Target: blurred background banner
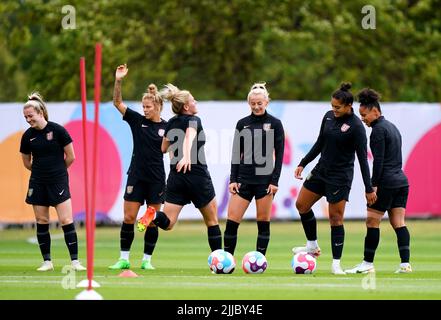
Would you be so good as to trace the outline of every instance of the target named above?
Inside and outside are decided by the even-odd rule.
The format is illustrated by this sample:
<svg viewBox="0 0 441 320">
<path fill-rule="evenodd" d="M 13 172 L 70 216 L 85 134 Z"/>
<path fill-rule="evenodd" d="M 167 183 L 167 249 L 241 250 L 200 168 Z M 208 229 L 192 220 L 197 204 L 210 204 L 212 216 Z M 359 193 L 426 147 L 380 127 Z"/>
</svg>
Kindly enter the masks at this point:
<svg viewBox="0 0 441 320">
<path fill-rule="evenodd" d="M 79 58 L 85 56 L 88 99 L 93 100 L 93 65 L 95 43 L 102 43 L 102 101 L 112 100 L 115 68 L 126 62 L 130 70 L 122 85 L 122 98 L 140 112 L 140 100 L 149 83 L 156 83 L 159 89 L 168 82 L 190 91 L 199 102 L 200 114 L 208 136 L 207 149 L 209 167 L 216 189 L 220 217 L 225 217 L 228 198 L 227 188 L 232 137 L 236 121 L 249 113 L 246 98 L 252 83 L 265 81 L 271 97 L 270 112 L 282 120 L 287 134 L 285 157 L 280 186 L 272 212 L 274 218 L 299 218 L 294 203 L 302 182 L 293 178 L 293 169 L 315 141 L 324 112 L 330 108 L 329 102 L 332 92 L 344 81 L 351 82 L 354 95 L 365 86 L 379 91 L 385 116 L 397 125 L 403 136 L 403 165 L 411 184 L 407 216 L 441 216 L 441 107 L 441 0 L 351 0 L 258 0 L 169 0 L 155 1 L 121 0 L 92 1 L 80 0 L 64 1 L 1 0 L 0 8 L 0 103 L 1 124 L 0 131 L 0 223 L 22 223 L 34 221 L 31 207 L 24 203 L 29 174 L 22 165 L 19 152 L 19 144 L 22 133 L 28 127 L 22 116 L 22 106 L 29 93 L 37 89 L 49 103 L 49 118 L 67 127 L 73 137 L 77 159 L 70 170 L 74 214 L 77 220 L 84 218 L 83 167 L 80 103 L 63 101 L 80 101 Z M 132 148 L 132 138 L 129 128 L 109 101 L 101 105 L 97 212 L 97 221 L 121 221 L 123 194 Z M 357 160 L 354 181 L 345 217 L 365 217 L 364 195 Z M 187 206 L 182 213 L 183 218 L 201 218 L 193 206 Z M 324 199 L 315 206 L 317 217 L 324 218 L 327 214 Z M 90 104 L 88 111 L 88 133 L 92 132 L 93 110 Z M 165 105 L 163 118 L 171 118 L 170 107 Z M 246 214 L 247 219 L 255 216 L 253 204 Z M 306 175 L 316 163 L 311 163 L 306 169 Z"/>
<path fill-rule="evenodd" d="M 428 217 L 441 216 L 441 118 L 440 105 L 436 103 L 382 103 L 383 115 L 395 124 L 402 133 L 403 143 L 403 167 L 410 180 L 410 193 L 407 211 L 407 217 Z M 293 172 L 300 160 L 310 149 L 316 140 L 324 113 L 330 109 L 329 102 L 285 101 L 271 101 L 268 112 L 282 120 L 286 137 L 282 173 L 272 210 L 272 219 L 299 219 L 295 202 L 303 181 L 294 179 Z M 123 217 L 123 196 L 132 149 L 132 139 L 130 129 L 111 102 L 101 104 L 100 117 L 96 209 L 98 222 L 120 222 Z M 28 223 L 34 221 L 32 208 L 24 202 L 30 173 L 23 166 L 19 149 L 21 136 L 28 126 L 22 116 L 22 103 L 2 103 L 0 107 L 0 116 L 2 123 L 0 130 L 0 223 Z M 207 101 L 198 103 L 199 113 L 207 136 L 206 151 L 208 166 L 215 186 L 220 218 L 225 218 L 229 196 L 228 188 L 232 142 L 236 121 L 250 113 L 246 101 Z M 76 160 L 69 170 L 74 216 L 76 220 L 85 220 L 83 170 L 85 164 L 82 153 L 81 104 L 77 102 L 48 103 L 49 119 L 65 126 L 73 138 L 76 155 Z M 363 185 L 357 159 L 354 170 L 354 180 L 345 216 L 349 218 L 364 218 L 366 210 Z M 184 219 L 201 219 L 200 212 L 190 205 L 185 206 L 180 216 Z M 323 199 L 314 206 L 317 218 L 327 218 L 327 202 Z M 89 102 L 87 110 L 89 140 L 92 140 L 93 116 L 93 104 Z M 162 117 L 167 120 L 172 116 L 170 104 L 165 104 Z M 138 113 L 142 111 L 140 102 L 125 102 Z M 255 218 L 255 207 L 252 203 L 244 218 Z M 303 171 L 305 177 L 317 162 L 318 158 Z M 168 155 L 164 155 L 167 174 L 169 170 Z M 372 169 L 372 156 L 369 150 L 369 162 Z M 353 107 L 358 116 L 358 103 Z M 54 212 L 51 208 L 51 218 L 55 220 Z M 365 128 L 369 138 L 370 129 Z"/>
</svg>

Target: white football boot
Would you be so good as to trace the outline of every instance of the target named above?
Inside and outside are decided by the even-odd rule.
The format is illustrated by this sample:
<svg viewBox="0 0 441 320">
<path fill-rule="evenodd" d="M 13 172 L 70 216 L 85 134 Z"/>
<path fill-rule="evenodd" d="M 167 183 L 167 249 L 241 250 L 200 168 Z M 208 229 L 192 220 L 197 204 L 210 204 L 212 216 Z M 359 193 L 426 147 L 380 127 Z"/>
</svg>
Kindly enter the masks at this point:
<svg viewBox="0 0 441 320">
<path fill-rule="evenodd" d="M 85 271 L 87 270 L 86 267 L 82 266 L 81 263 L 77 260 L 72 260 L 71 265 L 73 270 L 78 271 Z"/>
<path fill-rule="evenodd" d="M 49 271 L 53 271 L 54 269 L 52 262 L 49 260 L 45 260 L 42 264 L 37 270 L 38 271 L 43 271 L 41 272 Z"/>
<path fill-rule="evenodd" d="M 410 263 L 401 263 L 399 269 L 396 270 L 395 273 L 411 273 L 412 271 L 412 269 Z"/>
<path fill-rule="evenodd" d="M 353 274 L 360 273 L 364 274 L 368 273 L 375 272 L 375 269 L 373 263 L 368 263 L 370 262 L 363 261 L 363 262 L 355 266 L 354 268 L 345 270 L 346 273 L 349 274 Z"/>
<path fill-rule="evenodd" d="M 292 252 L 294 255 L 301 252 L 305 252 L 309 254 L 310 254 L 316 258 L 320 256 L 321 255 L 321 251 L 320 247 L 316 246 L 317 247 L 311 247 L 305 246 L 303 247 L 294 247 L 292 248 Z"/>
<path fill-rule="evenodd" d="M 341 268 L 340 261 L 340 260 L 333 259 L 332 266 L 331 265 L 331 270 L 332 274 L 337 275 L 344 275 L 347 273 Z"/>
</svg>

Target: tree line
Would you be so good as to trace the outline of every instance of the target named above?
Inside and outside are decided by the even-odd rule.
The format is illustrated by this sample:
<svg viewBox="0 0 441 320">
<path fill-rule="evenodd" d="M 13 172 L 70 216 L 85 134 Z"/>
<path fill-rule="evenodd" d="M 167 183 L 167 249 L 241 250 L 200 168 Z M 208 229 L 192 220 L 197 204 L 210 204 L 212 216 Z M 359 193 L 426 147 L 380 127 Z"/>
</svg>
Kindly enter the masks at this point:
<svg viewBox="0 0 441 320">
<path fill-rule="evenodd" d="M 102 86 L 102 101 L 111 101 L 116 65 L 128 63 L 129 73 L 123 84 L 123 98 L 129 100 L 139 100 L 149 83 L 156 83 L 159 87 L 169 82 L 190 90 L 198 100 L 244 100 L 252 83 L 265 80 L 273 100 L 329 100 L 330 95 L 343 80 L 352 82 L 355 91 L 364 87 L 372 87 L 381 92 L 384 101 L 418 101 L 441 102 L 441 0 L 308 0 L 154 0 L 150 1 L 130 0 L 108 0 L 98 1 L 74 0 L 69 3 L 75 11 L 61 11 L 66 2 L 59 0 L 43 1 L 7 0 L 0 3 L 0 101 L 23 101 L 32 90 L 39 90 L 48 101 L 80 101 L 79 84 L 79 57 L 86 56 L 88 98 L 93 99 L 93 67 L 95 42 L 101 42 L 103 47 Z M 362 21 L 366 14 L 361 11 L 366 4 L 375 8 L 375 29 L 363 29 Z M 75 28 L 63 28 L 63 22 L 75 23 Z"/>
</svg>

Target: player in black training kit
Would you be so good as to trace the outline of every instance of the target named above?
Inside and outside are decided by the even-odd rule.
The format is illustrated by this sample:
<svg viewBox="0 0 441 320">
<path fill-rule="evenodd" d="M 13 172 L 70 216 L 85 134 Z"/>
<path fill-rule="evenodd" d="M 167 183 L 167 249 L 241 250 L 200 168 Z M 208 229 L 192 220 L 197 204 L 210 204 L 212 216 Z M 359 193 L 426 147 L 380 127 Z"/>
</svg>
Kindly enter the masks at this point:
<svg viewBox="0 0 441 320">
<path fill-rule="evenodd" d="M 394 124 L 384 118 L 379 102 L 380 96 L 376 91 L 366 88 L 357 95 L 360 103 L 359 111 L 363 122 L 372 129 L 370 137 L 370 145 L 374 160 L 373 165 L 372 184 L 377 194 L 378 198 L 374 204 L 368 205 L 366 222 L 367 230 L 364 247 L 364 261 L 352 269 L 345 271 L 349 273 L 366 273 L 375 271 L 373 263 L 375 254 L 380 238 L 379 226 L 384 213 L 388 210 L 389 221 L 396 233 L 401 263 L 396 273 L 409 273 L 413 271 L 409 262 L 410 256 L 410 235 L 405 223 L 405 211 L 409 190 L 408 180 L 402 169 L 402 141 L 400 133 Z"/>
<path fill-rule="evenodd" d="M 72 139 L 66 129 L 60 125 L 48 120 L 48 114 L 46 105 L 41 96 L 35 92 L 30 95 L 23 108 L 24 117 L 31 128 L 27 129 L 21 139 L 20 151 L 24 165 L 31 173 L 27 195 L 25 202 L 32 205 L 37 224 L 37 238 L 42 256 L 44 261 L 38 271 L 47 271 L 54 270 L 50 252 L 51 240 L 49 229 L 49 206 L 55 207 L 59 221 L 63 229 L 65 241 L 69 251 L 73 270 L 78 271 L 86 270 L 78 260 L 78 241 L 74 223 L 73 224 L 71 197 L 69 187 L 69 180 L 67 168 L 72 164 L 75 158 Z"/>
<path fill-rule="evenodd" d="M 266 109 L 269 102 L 269 95 L 264 83 L 257 83 L 252 86 L 247 98 L 248 103 L 251 109 L 251 115 L 239 120 L 237 124 L 234 137 L 231 168 L 229 190 L 232 195 L 228 207 L 228 214 L 224 236 L 224 249 L 234 255 L 237 239 L 237 231 L 244 214 L 253 198 L 256 198 L 256 216 L 258 231 L 256 250 L 265 255 L 270 239 L 270 218 L 273 199 L 278 189 L 278 181 L 281 173 L 284 149 L 284 130 L 280 120 L 267 113 Z M 275 156 L 275 162 L 273 158 L 273 152 Z"/>
<path fill-rule="evenodd" d="M 120 259 L 113 265 L 108 268 L 116 270 L 130 268 L 129 255 L 131 246 L 134 239 L 134 225 L 139 209 L 145 203 L 159 210 L 164 199 L 165 185 L 165 173 L 161 145 L 167 122 L 160 117 L 163 106 L 163 101 L 153 83 L 149 85 L 148 92 L 143 94 L 142 101 L 144 116 L 127 107 L 122 101 L 121 86 L 122 79 L 127 75 L 128 69 L 126 65 L 120 65 L 116 71 L 113 103 L 130 127 L 133 139 L 133 150 L 124 197 L 124 219 L 120 233 Z M 151 259 L 158 237 L 158 228 L 152 223 L 139 231 L 145 231 L 144 240 L 144 254 L 141 265 L 141 269 L 154 269 L 151 263 Z"/>
<path fill-rule="evenodd" d="M 316 221 L 312 207 L 322 196 L 326 196 L 329 206 L 329 219 L 331 227 L 331 242 L 333 261 L 331 270 L 333 274 L 345 274 L 340 265 L 344 241 L 344 232 L 343 219 L 346 202 L 348 201 L 353 178 L 355 154 L 356 153 L 359 162 L 365 188 L 367 202 L 371 204 L 375 202 L 376 196 L 371 184 L 367 156 L 367 141 L 365 129 L 359 118 L 355 115 L 352 107 L 353 97 L 349 90 L 351 85 L 344 82 L 340 88 L 333 93 L 331 102 L 332 110 L 327 112 L 323 118 L 318 139 L 308 153 L 301 161 L 295 171 L 295 178 L 302 179 L 301 174 L 305 166 L 321 154 L 318 164 L 314 168 L 308 176 L 301 189 L 296 204 L 300 216 L 307 240 L 306 247 L 296 247 L 292 249 L 294 254 L 305 251 L 315 256 L 319 256 L 321 252 L 317 242 Z"/>
<path fill-rule="evenodd" d="M 152 221 L 159 227 L 165 230 L 171 230 L 176 222 L 183 206 L 191 202 L 196 206 L 203 215 L 204 221 L 208 229 L 208 239 L 211 250 L 222 249 L 222 240 L 217 215 L 217 207 L 215 192 L 206 162 L 204 148 L 205 136 L 200 117 L 196 116 L 197 111 L 196 101 L 188 90 L 180 90 L 172 84 L 168 84 L 165 89 L 160 92 L 165 99 L 171 102 L 173 111 L 176 115 L 168 121 L 162 144 L 162 152 L 169 152 L 170 158 L 170 172 L 167 180 L 166 191 L 166 197 L 163 211 L 158 211 L 151 207 L 148 208 L 144 216 L 138 221 L 138 225 L 147 225 Z"/>
</svg>

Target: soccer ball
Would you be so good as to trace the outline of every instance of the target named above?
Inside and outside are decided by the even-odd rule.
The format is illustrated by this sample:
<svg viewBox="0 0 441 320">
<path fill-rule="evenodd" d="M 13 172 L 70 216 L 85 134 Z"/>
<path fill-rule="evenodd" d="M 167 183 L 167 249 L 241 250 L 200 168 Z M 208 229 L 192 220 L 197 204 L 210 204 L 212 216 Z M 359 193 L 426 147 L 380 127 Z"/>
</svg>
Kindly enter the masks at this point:
<svg viewBox="0 0 441 320">
<path fill-rule="evenodd" d="M 209 255 L 208 260 L 208 265 L 212 273 L 221 274 L 230 274 L 234 271 L 236 264 L 235 258 L 228 252 L 221 249 L 219 249 L 214 251 Z"/>
<path fill-rule="evenodd" d="M 291 264 L 293 271 L 297 274 L 309 274 L 314 272 L 316 268 L 317 265 L 316 260 L 313 256 L 305 252 L 302 252 L 295 254 L 293 258 L 292 259 Z"/>
<path fill-rule="evenodd" d="M 259 273 L 263 273 L 266 269 L 268 265 L 266 258 L 263 254 L 257 251 L 252 251 L 245 254 L 242 260 L 242 268 L 245 273 L 249 273 L 254 274 Z"/>
</svg>

